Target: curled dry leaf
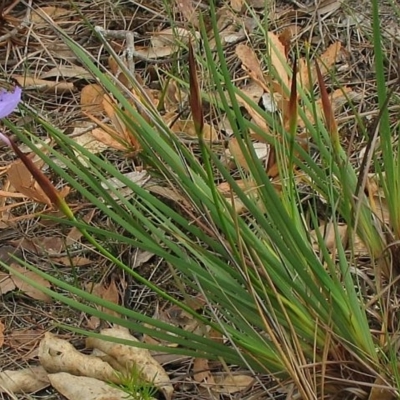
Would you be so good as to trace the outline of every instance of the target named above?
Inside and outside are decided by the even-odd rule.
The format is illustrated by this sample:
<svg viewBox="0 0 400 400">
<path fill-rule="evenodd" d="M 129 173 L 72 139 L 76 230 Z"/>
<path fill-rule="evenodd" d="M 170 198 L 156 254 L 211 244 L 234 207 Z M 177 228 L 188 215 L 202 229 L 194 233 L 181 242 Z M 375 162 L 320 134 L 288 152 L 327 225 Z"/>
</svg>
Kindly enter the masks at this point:
<svg viewBox="0 0 400 400">
<path fill-rule="evenodd" d="M 96 348 L 114 359 L 128 371 L 134 366 L 140 371 L 142 379 L 148 382 L 152 382 L 164 395 L 167 399 L 171 399 L 173 391 L 173 387 L 166 372 L 152 357 L 148 350 L 126 345 L 119 344 L 93 337 L 87 339 L 86 343 L 88 348 Z M 134 342 L 139 341 L 127 331 L 123 329 L 115 328 L 101 330 L 101 335 L 109 336 Z"/>
<path fill-rule="evenodd" d="M 14 394 L 25 393 L 31 393 L 36 392 L 45 388 L 49 386 L 49 382 L 48 378 L 47 373 L 43 367 L 39 366 L 14 371 L 6 370 L 0 373 L 0 393 L 10 393 Z"/>
<path fill-rule="evenodd" d="M 49 379 L 52 386 L 65 397 L 70 400 L 133 400 L 132 396 L 127 396 L 126 392 L 123 391 L 97 379 L 88 377 L 81 377 L 62 372 L 55 374 L 49 374 Z M 138 393 L 136 399 L 143 399 Z M 150 400 L 154 398 L 149 398 Z"/>
<path fill-rule="evenodd" d="M 78 376 L 83 376 L 96 378 L 106 382 L 119 383 L 119 378 L 116 376 L 115 371 L 109 364 L 96 357 L 88 355 L 82 354 L 73 347 L 70 343 L 65 340 L 58 338 L 51 333 L 47 332 L 44 337 L 39 346 L 39 352 L 38 356 L 41 364 L 49 373 L 66 372 Z"/>
</svg>

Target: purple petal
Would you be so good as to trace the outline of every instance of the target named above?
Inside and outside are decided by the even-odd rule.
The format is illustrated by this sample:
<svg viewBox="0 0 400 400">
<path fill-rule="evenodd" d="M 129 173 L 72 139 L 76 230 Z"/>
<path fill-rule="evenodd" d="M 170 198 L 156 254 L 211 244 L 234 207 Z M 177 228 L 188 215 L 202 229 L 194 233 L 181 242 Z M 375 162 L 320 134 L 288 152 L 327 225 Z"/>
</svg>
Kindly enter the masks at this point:
<svg viewBox="0 0 400 400">
<path fill-rule="evenodd" d="M 16 109 L 18 105 L 21 100 L 21 97 L 22 91 L 20 87 L 15 87 L 15 90 L 12 92 L 8 92 L 3 89 L 0 90 L 0 118 L 2 118 L 6 117 L 10 114 Z"/>
<path fill-rule="evenodd" d="M 12 147 L 11 143 L 8 137 L 7 136 L 0 132 L 0 140 L 4 142 L 4 143 L 10 147 Z"/>
</svg>

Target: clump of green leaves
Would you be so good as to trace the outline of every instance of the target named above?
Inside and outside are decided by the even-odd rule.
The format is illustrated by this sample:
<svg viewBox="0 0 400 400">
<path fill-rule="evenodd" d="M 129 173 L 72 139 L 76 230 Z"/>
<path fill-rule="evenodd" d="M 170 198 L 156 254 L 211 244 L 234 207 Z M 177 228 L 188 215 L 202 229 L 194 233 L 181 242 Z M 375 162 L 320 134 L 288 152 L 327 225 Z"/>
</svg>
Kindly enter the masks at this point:
<svg viewBox="0 0 400 400">
<path fill-rule="evenodd" d="M 115 384 L 111 383 L 112 386 L 117 388 L 121 390 L 126 393 L 129 397 L 129 399 L 136 400 L 149 400 L 153 399 L 157 392 L 157 389 L 152 382 L 143 381 L 140 367 L 133 365 L 129 370 L 123 373 L 118 371 L 116 373 L 117 377 L 121 384 Z"/>
</svg>

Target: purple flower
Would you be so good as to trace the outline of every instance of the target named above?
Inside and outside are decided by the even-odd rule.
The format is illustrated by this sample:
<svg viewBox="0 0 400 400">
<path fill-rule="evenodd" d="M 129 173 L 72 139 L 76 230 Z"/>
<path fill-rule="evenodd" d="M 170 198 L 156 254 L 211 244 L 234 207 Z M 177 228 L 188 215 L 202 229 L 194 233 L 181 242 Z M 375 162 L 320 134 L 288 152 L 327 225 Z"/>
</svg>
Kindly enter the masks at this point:
<svg viewBox="0 0 400 400">
<path fill-rule="evenodd" d="M 2 89 L 0 91 L 0 119 L 6 117 L 10 114 L 16 109 L 18 105 L 21 100 L 21 97 L 22 91 L 20 87 L 16 87 L 14 91 L 12 92 L 7 92 L 6 90 Z"/>
</svg>

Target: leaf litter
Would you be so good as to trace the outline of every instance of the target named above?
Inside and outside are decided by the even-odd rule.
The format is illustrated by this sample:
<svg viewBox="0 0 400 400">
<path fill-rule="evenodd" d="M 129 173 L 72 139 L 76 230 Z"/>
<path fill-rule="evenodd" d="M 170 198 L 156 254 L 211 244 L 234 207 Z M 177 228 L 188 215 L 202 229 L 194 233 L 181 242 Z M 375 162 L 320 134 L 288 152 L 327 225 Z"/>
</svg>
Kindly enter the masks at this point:
<svg viewBox="0 0 400 400">
<path fill-rule="evenodd" d="M 140 151 L 140 144 L 134 135 L 128 134 L 117 110 L 119 105 L 95 83 L 82 84 L 81 79 L 93 82 L 71 52 L 53 32 L 48 23 L 48 17 L 73 36 L 79 18 L 70 8 L 36 5 L 31 16 L 32 28 L 41 40 L 44 54 L 49 65 L 31 70 L 31 76 L 18 71 L 13 75 L 19 85 L 25 88 L 31 102 L 35 104 L 34 93 L 38 93 L 39 99 L 52 99 L 57 117 L 69 114 L 64 111 L 75 107 L 75 111 L 62 123 L 76 132 L 90 130 L 73 138 L 93 154 L 123 153 L 123 158 Z M 248 42 L 238 43 L 252 33 L 258 23 L 245 15 L 248 6 L 257 13 L 266 6 L 264 1 L 252 0 L 248 1 L 231 0 L 232 9 L 224 8 L 219 9 L 219 25 L 222 43 L 231 45 L 244 74 L 237 84 L 237 90 L 257 103 L 262 99 L 269 112 L 279 114 L 284 123 L 288 122 L 288 91 L 292 78 L 286 67 L 288 51 L 307 29 L 298 23 L 298 15 L 321 15 L 340 12 L 340 1 L 324 2 L 298 9 L 287 5 L 268 10 L 275 23 L 287 26 L 286 20 L 292 23 L 280 33 L 269 31 L 267 51 L 271 56 L 269 66 L 265 66 L 261 50 L 255 50 Z M 170 28 L 148 29 L 146 44 L 134 42 L 135 77 L 140 80 L 153 105 L 158 109 L 168 109 L 169 114 L 160 115 L 171 122 L 171 129 L 183 140 L 196 138 L 196 125 L 193 117 L 181 119 L 179 113 L 188 96 L 187 91 L 177 81 L 165 80 L 157 70 L 159 82 L 142 79 L 147 74 L 154 73 L 156 66 L 182 56 L 177 40 L 187 44 L 189 38 L 198 33 L 198 13 L 203 10 L 199 4 L 183 0 L 174 4 L 184 27 L 175 32 Z M 14 217 L 22 217 L 28 220 L 37 217 L 36 207 L 51 208 L 50 201 L 33 180 L 29 172 L 15 160 L 7 165 L 7 180 L 3 183 L 10 188 L 1 192 L 6 209 L 2 210 L 2 229 L 9 228 Z M 101 387 L 98 379 L 101 373 L 95 372 L 93 377 L 81 376 L 70 376 L 69 389 L 64 388 L 68 371 L 53 372 L 45 379 L 39 378 L 43 371 L 34 373 L 32 387 L 31 383 L 34 367 L 11 372 L 21 374 L 23 383 L 4 389 L 11 393 L 36 391 L 41 381 L 49 382 L 68 398 L 78 399 L 79 394 L 68 390 Z M 212 142 L 227 140 L 227 147 L 221 155 L 233 171 L 239 168 L 246 171 L 248 166 L 236 139 L 222 134 L 221 121 L 204 121 L 206 138 Z M 241 392 L 251 385 L 253 378 L 246 375 L 214 375 L 208 369 L 202 379 L 196 371 L 197 383 L 207 380 L 213 383 L 214 396 Z M 338 41 L 326 46 L 319 37 L 314 37 L 321 45 L 319 51 L 321 70 L 326 79 L 339 62 L 344 72 L 348 71 L 346 53 Z M 181 194 L 146 178 L 145 171 L 123 171 L 129 179 L 143 179 L 143 187 L 177 204 L 185 204 Z M 45 297 L 41 297 L 33 288 L 23 284 L 12 274 L 1 272 L 0 287 L 2 294 L 17 290 L 41 302 L 50 301 Z M 253 144 L 257 157 L 271 167 L 268 172 L 279 188 L 279 175 L 273 169 L 274 148 L 253 131 Z M 336 116 L 350 100 L 360 100 L 360 95 L 346 83 L 329 93 Z M 59 254 L 70 247 L 58 247 L 41 240 L 35 251 L 43 256 L 52 256 L 66 266 L 73 267 L 80 265 L 79 259 Z M 298 82 L 304 91 L 313 91 L 316 81 L 316 73 L 312 65 L 310 74 L 306 59 L 298 58 Z M 106 66 L 111 74 L 131 91 L 129 79 L 120 69 L 119 62 L 130 68 L 129 60 L 121 56 L 119 60 L 109 59 Z M 238 101 L 248 114 L 250 119 L 268 135 L 274 134 L 262 116 L 241 97 L 237 96 Z M 370 195 L 372 205 L 383 222 L 387 223 L 387 212 L 382 190 L 378 188 Z M 119 305 L 121 295 L 112 280 L 109 285 L 98 284 L 100 296 Z M 238 198 L 231 199 L 231 190 L 227 182 L 220 182 L 219 189 L 235 206 L 240 214 L 247 211 Z M 330 250 L 334 253 L 336 239 L 327 225 L 322 221 L 319 229 Z M 54 339 L 54 345 L 44 343 L 56 353 L 65 348 L 79 360 L 81 353 Z M 236 183 L 245 188 L 249 196 L 257 196 L 257 189 L 251 180 L 240 178 Z M 197 372 L 210 367 L 202 359 L 194 360 Z M 77 245 L 81 238 L 70 232 L 69 246 Z M 124 39 L 112 38 L 115 48 L 124 49 Z M 163 84 L 168 86 L 169 94 L 164 103 L 159 100 L 163 98 Z M 317 113 L 322 115 L 322 102 L 318 97 L 315 102 Z M 269 67 L 278 72 L 279 81 L 272 79 Z M 347 228 L 344 224 L 339 233 L 344 243 Z M 299 116 L 297 122 L 299 130 L 305 128 L 303 119 Z M 315 116 L 305 108 L 306 119 L 313 121 Z M 82 267 L 89 265 L 91 260 L 82 256 Z M 19 240 L 22 248 L 34 240 Z M 30 273 L 14 263 L 15 268 L 24 274 Z M 67 99 L 68 106 L 62 109 L 61 98 Z M 27 215 L 18 215 L 23 204 Z M 40 277 L 31 273 L 30 278 L 38 282 Z M 167 383 L 166 397 L 173 393 Z M 103 16 L 94 15 L 95 19 L 102 23 Z M 150 89 L 150 84 L 158 83 L 158 89 Z M 114 188 L 120 188 L 118 182 L 110 181 Z M 300 133 L 298 140 L 305 140 L 307 136 Z M 26 32 L 22 29 L 19 36 L 26 38 Z M 67 190 L 63 196 L 71 202 L 69 195 Z M 19 196 L 24 199 L 24 203 L 16 203 Z M 140 63 L 148 64 L 144 69 L 140 70 Z M 143 259 L 151 259 L 152 254 L 146 254 Z M 96 379 L 89 383 L 80 379 Z M 141 102 L 140 94 L 132 93 Z M 188 320 L 187 330 L 193 328 Z M 84 279 L 87 284 L 94 284 L 90 280 Z M 10 372 L 0 377 L 11 377 Z M 20 44 L 10 42 L 15 48 Z M 46 171 L 46 165 L 39 165 Z M 49 282 L 42 282 L 49 288 Z M 48 238 L 51 243 L 56 238 Z M 362 255 L 364 248 L 358 249 Z M 6 340 L 10 348 L 12 342 Z M 89 221 L 97 220 L 92 216 Z"/>
</svg>

